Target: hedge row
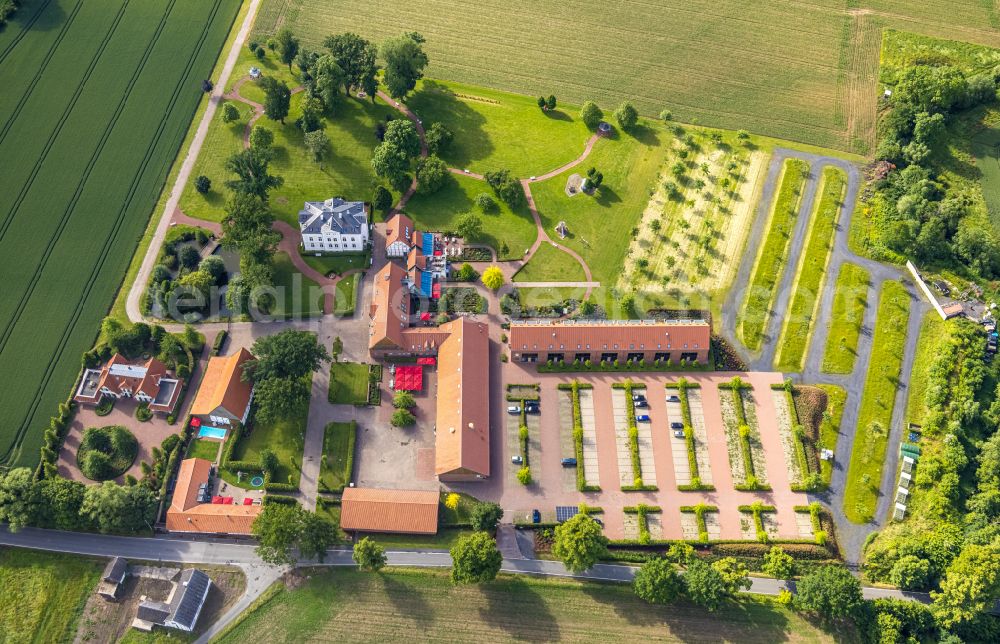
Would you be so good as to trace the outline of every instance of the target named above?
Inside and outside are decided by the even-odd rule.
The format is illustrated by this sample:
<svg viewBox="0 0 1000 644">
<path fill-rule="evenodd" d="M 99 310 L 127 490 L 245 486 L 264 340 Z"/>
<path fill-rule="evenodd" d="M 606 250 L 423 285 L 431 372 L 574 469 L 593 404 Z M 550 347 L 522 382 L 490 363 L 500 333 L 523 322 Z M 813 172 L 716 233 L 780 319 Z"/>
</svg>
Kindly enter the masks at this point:
<svg viewBox="0 0 1000 644">
<path fill-rule="evenodd" d="M 536 383 L 530 384 L 506 384 L 506 400 L 509 402 L 534 401 L 540 400 L 540 385 Z M 526 390 L 524 389 L 534 390 L 535 393 L 511 393 L 516 390 Z"/>
<path fill-rule="evenodd" d="M 776 512 L 776 508 L 772 505 L 761 504 L 759 501 L 749 505 L 742 505 L 738 506 L 738 510 L 742 512 L 748 512 L 752 513 L 755 526 L 757 540 L 762 543 L 768 543 L 770 539 L 765 530 L 762 519 L 762 515 L 765 511 L 771 513 Z"/>
<path fill-rule="evenodd" d="M 588 388 L 592 386 L 574 381 L 570 383 L 562 383 L 558 385 L 560 389 L 568 388 L 571 392 L 573 420 L 573 430 L 574 451 L 577 462 L 576 473 L 577 490 L 583 492 L 595 492 L 600 491 L 600 487 L 595 485 L 587 485 L 585 477 L 584 468 L 582 415 L 580 406 L 579 393 L 580 388 Z"/>
<path fill-rule="evenodd" d="M 382 365 L 378 364 L 371 364 L 369 367 L 369 378 L 367 404 L 370 406 L 377 407 L 381 405 L 381 389 L 380 384 L 382 380 Z"/>
<path fill-rule="evenodd" d="M 827 544 L 828 540 L 828 533 L 824 528 L 822 518 L 822 507 L 819 502 L 814 502 L 807 506 L 794 506 L 793 510 L 798 513 L 806 513 L 810 514 L 812 526 L 814 534 L 815 543 L 822 546 Z"/>
<path fill-rule="evenodd" d="M 228 332 L 225 330 L 221 330 L 216 337 L 213 346 L 211 354 L 213 356 L 218 356 L 220 355 L 225 342 L 228 336 Z"/>
<path fill-rule="evenodd" d="M 626 418 L 628 429 L 628 437 L 633 477 L 633 486 L 622 486 L 622 491 L 633 491 L 637 488 L 644 488 L 642 476 L 641 463 L 638 442 L 638 430 L 635 415 L 634 403 L 632 398 L 633 384 L 629 379 L 622 383 L 613 383 L 612 387 L 618 387 L 624 390 L 626 407 Z M 638 386 L 644 388 L 645 384 Z"/>
<path fill-rule="evenodd" d="M 675 383 L 667 383 L 664 387 L 678 389 L 680 401 L 689 468 L 691 473 L 691 484 L 678 484 L 678 491 L 711 491 L 716 488 L 712 485 L 702 483 L 697 460 L 692 418 L 687 390 L 693 388 L 701 388 L 697 383 L 691 383 L 683 378 Z"/>
<path fill-rule="evenodd" d="M 76 407 L 74 401 L 70 398 L 59 405 L 56 415 L 50 418 L 49 426 L 43 434 L 43 444 L 40 449 L 40 460 L 34 474 L 36 479 L 57 477 L 56 463 L 58 459 L 58 455 L 69 428 L 70 423 L 74 415 Z"/>
<path fill-rule="evenodd" d="M 704 516 L 708 512 L 719 512 L 718 507 L 704 504 L 700 504 L 693 506 L 681 506 L 679 511 L 693 513 L 696 515 L 697 528 L 700 542 L 707 543 L 709 539 L 706 522 Z"/>
<path fill-rule="evenodd" d="M 651 537 L 648 526 L 647 514 L 652 513 L 660 513 L 662 509 L 658 506 L 648 506 L 640 503 L 638 506 L 628 506 L 623 508 L 624 513 L 634 513 L 638 515 L 639 543 L 644 545 L 651 543 Z"/>
<path fill-rule="evenodd" d="M 289 496 L 272 494 L 264 495 L 263 504 L 275 504 L 294 505 L 298 504 L 298 500 L 296 498 Z"/>
<path fill-rule="evenodd" d="M 805 431 L 798 414 L 792 392 L 793 388 L 791 379 L 787 379 L 783 384 L 771 384 L 772 389 L 784 391 L 784 395 L 792 417 L 793 423 L 792 432 L 795 457 L 800 471 L 804 479 L 801 483 L 792 483 L 791 489 L 798 492 L 809 491 L 815 491 L 822 486 L 822 481 L 817 472 L 813 472 L 809 465 L 808 450 L 804 441 Z"/>
</svg>

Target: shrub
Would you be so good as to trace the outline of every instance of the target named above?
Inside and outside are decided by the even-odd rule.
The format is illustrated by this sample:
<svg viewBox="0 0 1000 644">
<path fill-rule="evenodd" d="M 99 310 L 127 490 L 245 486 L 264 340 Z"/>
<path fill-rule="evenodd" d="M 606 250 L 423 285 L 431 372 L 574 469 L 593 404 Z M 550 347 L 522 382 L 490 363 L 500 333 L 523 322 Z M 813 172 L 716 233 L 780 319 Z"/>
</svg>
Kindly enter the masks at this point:
<svg viewBox="0 0 1000 644">
<path fill-rule="evenodd" d="M 407 409 L 399 409 L 394 412 L 391 418 L 391 424 L 396 427 L 403 427 L 415 425 L 416 420 L 415 416 Z"/>
<path fill-rule="evenodd" d="M 201 175 L 196 178 L 195 183 L 195 188 L 198 193 L 203 194 L 207 194 L 211 189 L 211 181 L 206 175 Z"/>
<path fill-rule="evenodd" d="M 88 428 L 84 433 L 77 454 L 77 461 L 82 473 L 92 480 L 101 481 L 116 478 L 130 468 L 138 452 L 138 443 L 134 435 L 122 426 L 107 426 L 99 428 Z"/>
<path fill-rule="evenodd" d="M 603 118 L 603 113 L 599 107 L 592 101 L 587 101 L 582 105 L 580 115 L 581 119 L 588 128 L 592 129 L 596 128 Z"/>
<path fill-rule="evenodd" d="M 638 121 L 638 113 L 635 107 L 628 101 L 623 101 L 614 112 L 614 116 L 619 125 L 623 130 L 628 131 L 632 130 L 636 125 Z"/>
<path fill-rule="evenodd" d="M 138 406 L 136 410 L 135 417 L 141 422 L 147 422 L 153 418 L 153 412 L 149 410 L 148 403 L 143 402 Z"/>
<path fill-rule="evenodd" d="M 519 483 L 526 486 L 531 484 L 533 480 L 530 469 L 527 465 L 518 470 L 517 475 L 517 479 Z"/>
</svg>

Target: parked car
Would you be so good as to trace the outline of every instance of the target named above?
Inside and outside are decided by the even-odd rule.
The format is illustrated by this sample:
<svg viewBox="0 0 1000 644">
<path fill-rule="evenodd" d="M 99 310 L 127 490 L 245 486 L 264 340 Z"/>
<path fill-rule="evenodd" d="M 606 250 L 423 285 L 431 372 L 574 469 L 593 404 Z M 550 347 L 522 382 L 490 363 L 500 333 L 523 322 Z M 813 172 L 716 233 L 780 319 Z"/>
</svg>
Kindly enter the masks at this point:
<svg viewBox="0 0 1000 644">
<path fill-rule="evenodd" d="M 561 465 L 564 467 L 577 467 L 577 462 L 576 458 L 563 458 L 561 461 Z"/>
<path fill-rule="evenodd" d="M 533 403 L 531 402 L 525 402 L 525 412 L 529 414 L 540 414 L 540 406 L 537 402 Z"/>
<path fill-rule="evenodd" d="M 685 438 L 685 433 L 683 429 L 675 429 L 673 433 L 676 438 L 683 439 Z"/>
<path fill-rule="evenodd" d="M 511 457 L 511 462 L 516 465 L 519 465 L 523 463 L 523 458 L 519 455 L 515 455 Z"/>
<path fill-rule="evenodd" d="M 670 395 L 668 396 L 667 397 L 667 401 L 670 402 L 675 402 L 679 403 L 680 402 L 680 398 L 676 395 Z"/>
<path fill-rule="evenodd" d="M 671 422 L 670 424 L 670 428 L 674 430 L 679 430 L 677 429 L 683 430 L 683 423 L 679 422 Z"/>
<path fill-rule="evenodd" d="M 648 408 L 648 402 L 645 400 L 640 400 L 638 401 L 634 401 L 633 404 L 635 408 Z"/>
<path fill-rule="evenodd" d="M 513 415 L 522 413 L 521 412 L 521 407 L 518 405 L 512 405 L 507 407 L 507 413 Z"/>
<path fill-rule="evenodd" d="M 636 421 L 639 422 L 650 422 L 650 416 L 646 414 L 636 415 Z"/>
<path fill-rule="evenodd" d="M 532 512 L 532 522 L 536 524 L 541 523 L 541 514 L 539 510 L 535 508 Z"/>
<path fill-rule="evenodd" d="M 642 394 L 633 394 L 631 399 L 635 402 L 641 401 L 645 401 L 645 396 Z"/>
</svg>

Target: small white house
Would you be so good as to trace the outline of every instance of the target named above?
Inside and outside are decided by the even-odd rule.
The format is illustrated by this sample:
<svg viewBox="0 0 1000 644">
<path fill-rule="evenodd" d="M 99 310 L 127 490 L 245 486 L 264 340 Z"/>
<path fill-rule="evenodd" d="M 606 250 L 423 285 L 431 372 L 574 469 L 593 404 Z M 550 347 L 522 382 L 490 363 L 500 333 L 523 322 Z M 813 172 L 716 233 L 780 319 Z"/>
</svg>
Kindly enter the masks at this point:
<svg viewBox="0 0 1000 644">
<path fill-rule="evenodd" d="M 305 202 L 303 209 L 298 213 L 303 247 L 306 252 L 329 253 L 362 252 L 369 241 L 369 230 L 367 214 L 363 202 L 348 202 L 339 198 L 334 198 L 321 202 Z"/>
</svg>

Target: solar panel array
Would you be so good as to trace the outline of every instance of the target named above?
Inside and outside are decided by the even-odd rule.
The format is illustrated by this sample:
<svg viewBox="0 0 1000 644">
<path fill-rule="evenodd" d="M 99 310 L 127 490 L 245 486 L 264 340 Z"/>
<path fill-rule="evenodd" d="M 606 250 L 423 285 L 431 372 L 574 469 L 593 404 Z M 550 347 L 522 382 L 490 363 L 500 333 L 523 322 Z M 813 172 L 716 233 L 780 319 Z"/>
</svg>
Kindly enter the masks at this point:
<svg viewBox="0 0 1000 644">
<path fill-rule="evenodd" d="M 556 506 L 556 516 L 557 522 L 562 522 L 566 521 L 580 512 L 578 506 Z"/>
</svg>

